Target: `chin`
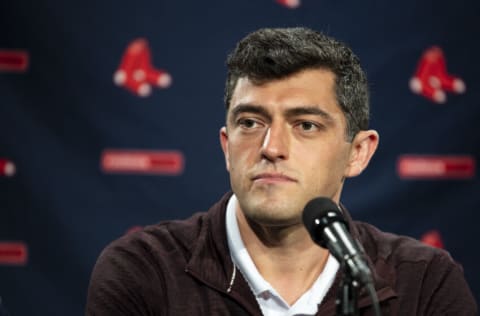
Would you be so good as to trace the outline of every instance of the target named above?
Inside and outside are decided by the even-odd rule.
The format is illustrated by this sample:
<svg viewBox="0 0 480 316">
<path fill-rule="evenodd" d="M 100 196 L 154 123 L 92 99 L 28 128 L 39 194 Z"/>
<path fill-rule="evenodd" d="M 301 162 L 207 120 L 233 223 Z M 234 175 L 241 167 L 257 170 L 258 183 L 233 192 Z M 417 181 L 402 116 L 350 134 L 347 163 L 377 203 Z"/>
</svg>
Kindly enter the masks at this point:
<svg viewBox="0 0 480 316">
<path fill-rule="evenodd" d="M 261 218 L 255 221 L 259 226 L 274 228 L 274 227 L 279 228 L 284 227 L 288 227 L 296 225 L 299 223 L 299 220 L 295 218 L 290 218 L 286 219 L 286 218 L 281 219 L 277 218 Z"/>
<path fill-rule="evenodd" d="M 301 220 L 301 212 L 295 211 L 290 207 L 286 207 L 283 204 L 282 207 L 276 206 L 271 203 L 265 206 L 257 206 L 244 211 L 245 214 L 248 219 L 260 225 L 265 226 L 288 226 L 296 224 Z"/>
</svg>

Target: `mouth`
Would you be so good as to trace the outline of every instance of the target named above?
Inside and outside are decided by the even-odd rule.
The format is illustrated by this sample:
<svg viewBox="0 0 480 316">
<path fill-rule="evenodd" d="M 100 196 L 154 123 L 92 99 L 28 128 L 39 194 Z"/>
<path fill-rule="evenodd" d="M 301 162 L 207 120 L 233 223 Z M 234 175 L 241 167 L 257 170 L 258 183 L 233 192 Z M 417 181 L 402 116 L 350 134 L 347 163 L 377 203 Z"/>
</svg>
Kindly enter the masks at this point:
<svg viewBox="0 0 480 316">
<path fill-rule="evenodd" d="M 280 183 L 297 182 L 296 179 L 290 177 L 286 175 L 279 173 L 262 173 L 254 176 L 252 179 L 253 182 L 270 183 Z"/>
</svg>

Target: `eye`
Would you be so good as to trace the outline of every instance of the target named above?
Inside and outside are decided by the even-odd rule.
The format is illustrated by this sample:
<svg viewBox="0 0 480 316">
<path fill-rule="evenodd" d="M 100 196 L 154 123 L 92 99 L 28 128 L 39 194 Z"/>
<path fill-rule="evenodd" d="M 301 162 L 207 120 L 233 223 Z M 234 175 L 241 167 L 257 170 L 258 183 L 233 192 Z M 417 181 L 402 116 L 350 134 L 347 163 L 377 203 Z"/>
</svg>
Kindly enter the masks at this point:
<svg viewBox="0 0 480 316">
<path fill-rule="evenodd" d="M 311 131 L 315 131 L 319 129 L 320 127 L 319 125 L 313 122 L 309 121 L 301 121 L 297 126 L 303 131 L 307 131 L 305 132 Z"/>
<path fill-rule="evenodd" d="M 258 122 L 256 120 L 249 118 L 242 118 L 238 120 L 237 124 L 244 128 L 249 129 L 251 129 L 259 126 Z"/>
</svg>

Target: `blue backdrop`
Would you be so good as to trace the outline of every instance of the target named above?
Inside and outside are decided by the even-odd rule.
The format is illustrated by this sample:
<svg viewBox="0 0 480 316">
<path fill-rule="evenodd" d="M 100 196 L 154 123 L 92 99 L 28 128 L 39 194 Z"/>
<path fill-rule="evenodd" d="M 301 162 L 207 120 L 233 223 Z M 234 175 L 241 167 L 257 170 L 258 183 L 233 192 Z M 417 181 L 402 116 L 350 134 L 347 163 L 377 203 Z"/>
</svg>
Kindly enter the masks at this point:
<svg viewBox="0 0 480 316">
<path fill-rule="evenodd" d="M 218 131 L 224 122 L 223 94 L 226 55 L 244 35 L 260 27 L 283 26 L 309 26 L 347 42 L 360 57 L 369 77 L 372 95 L 372 127 L 380 132 L 380 147 L 369 167 L 361 176 L 347 181 L 342 201 L 357 219 L 371 222 L 382 229 L 408 235 L 444 247 L 464 266 L 466 276 L 476 297 L 480 299 L 479 248 L 475 238 L 479 222 L 480 190 L 476 162 L 480 157 L 480 65 L 478 61 L 480 2 L 473 0 L 445 1 L 339 1 L 303 0 L 295 2 L 270 0 L 154 1 L 100 1 L 21 0 L 0 2 L 0 295 L 11 315 L 83 315 L 89 277 L 97 256 L 108 243 L 136 227 L 172 218 L 184 218 L 197 211 L 205 210 L 230 188 L 218 139 Z M 434 44 L 441 48 L 447 69 L 426 67 L 427 75 L 419 70 L 425 95 L 415 93 L 408 84 Z M 163 70 L 171 76 L 171 86 L 164 74 L 163 87 L 153 87 L 149 96 L 141 96 L 126 88 L 155 83 L 155 70 Z M 450 91 L 447 71 L 466 84 L 466 92 Z M 148 62 L 148 51 L 152 67 L 132 69 L 132 60 L 141 59 Z M 429 97 L 427 87 L 447 97 L 442 104 Z M 124 81 L 116 75 L 117 83 L 126 82 L 122 87 L 113 82 L 124 56 Z M 447 80 L 440 85 L 428 75 L 430 69 Z"/>
</svg>

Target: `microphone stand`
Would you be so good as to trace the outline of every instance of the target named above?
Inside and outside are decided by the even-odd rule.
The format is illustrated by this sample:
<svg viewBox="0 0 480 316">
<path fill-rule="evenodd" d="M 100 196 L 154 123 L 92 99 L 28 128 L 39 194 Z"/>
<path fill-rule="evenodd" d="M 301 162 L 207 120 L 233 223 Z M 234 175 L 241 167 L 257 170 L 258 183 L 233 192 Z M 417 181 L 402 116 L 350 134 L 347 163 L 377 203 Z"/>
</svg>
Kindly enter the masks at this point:
<svg viewBox="0 0 480 316">
<path fill-rule="evenodd" d="M 336 310 L 337 316 L 358 316 L 359 314 L 357 302 L 358 298 L 359 283 L 351 277 L 349 269 L 345 269 L 345 265 L 342 261 L 342 270 L 345 272 L 337 295 L 336 306 Z"/>
</svg>

